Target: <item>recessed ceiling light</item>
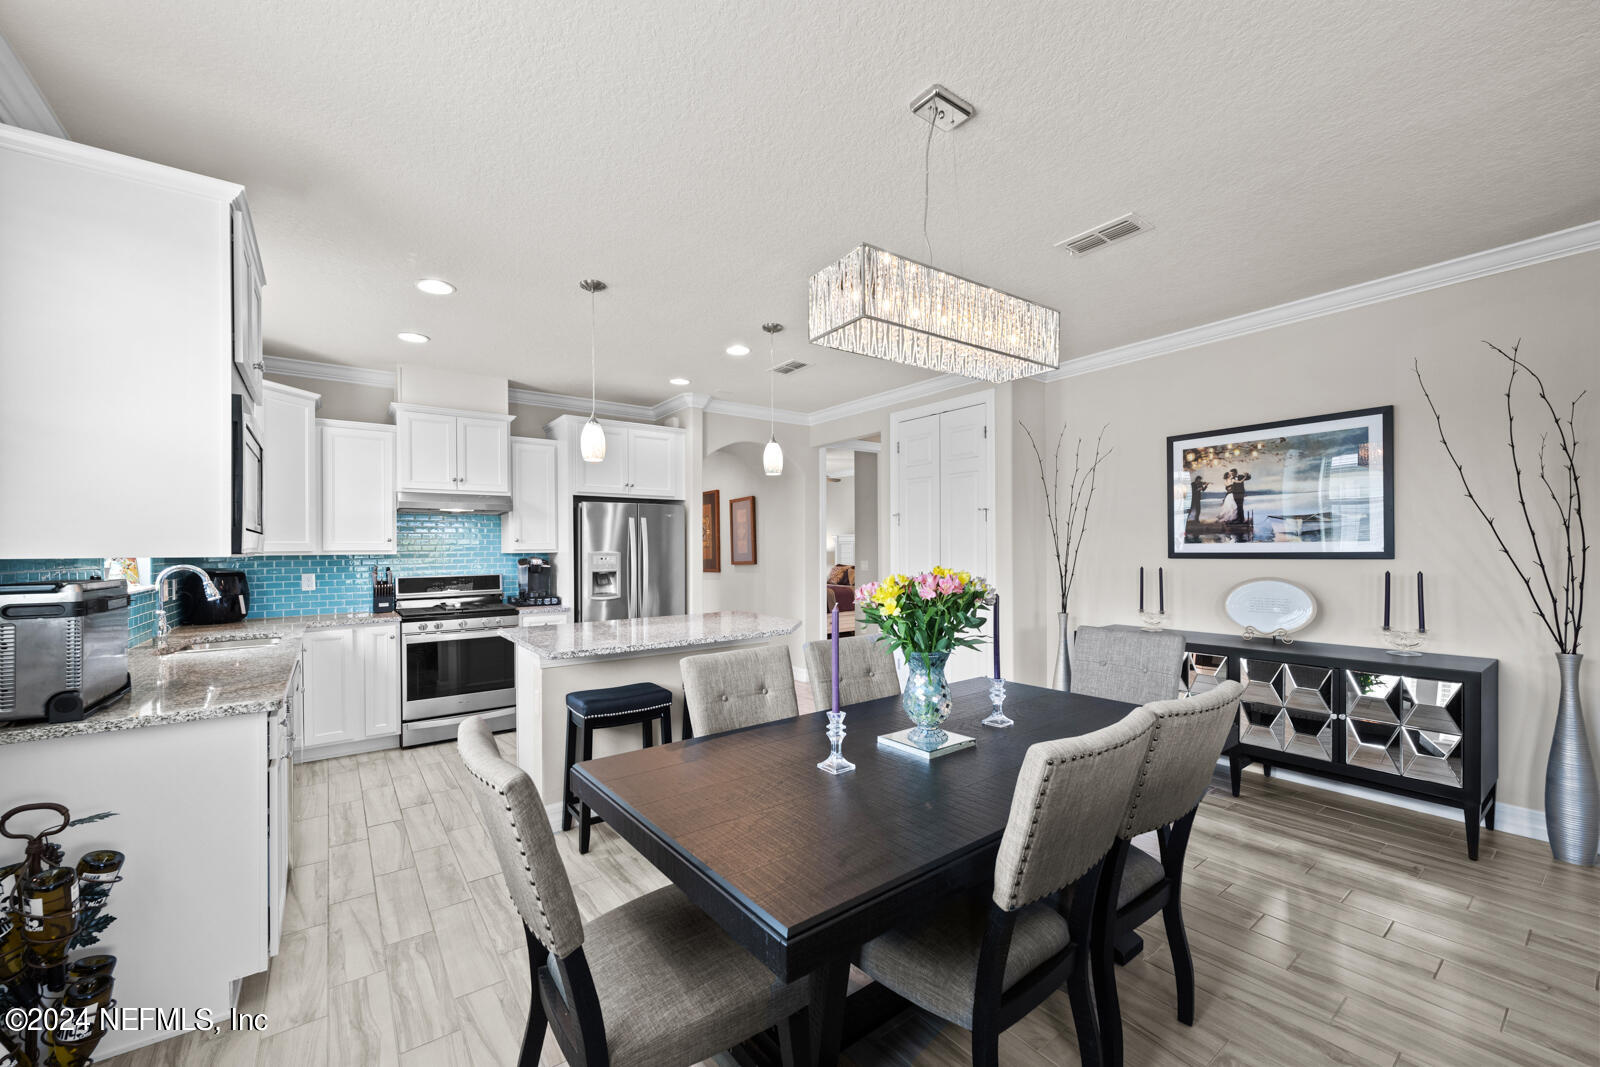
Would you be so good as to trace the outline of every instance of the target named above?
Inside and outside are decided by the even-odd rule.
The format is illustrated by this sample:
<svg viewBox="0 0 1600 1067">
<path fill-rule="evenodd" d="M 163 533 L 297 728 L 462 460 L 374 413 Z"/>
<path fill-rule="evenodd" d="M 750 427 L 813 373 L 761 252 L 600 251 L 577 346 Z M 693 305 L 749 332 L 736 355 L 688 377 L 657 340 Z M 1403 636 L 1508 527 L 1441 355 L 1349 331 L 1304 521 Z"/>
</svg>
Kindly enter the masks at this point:
<svg viewBox="0 0 1600 1067">
<path fill-rule="evenodd" d="M 733 356 L 745 356 L 749 354 L 750 349 L 747 345 L 741 344 L 734 344 L 727 347 L 726 354 Z"/>
<path fill-rule="evenodd" d="M 396 337 L 401 341 L 412 344 L 423 344 L 428 342 L 430 338 L 426 335 L 414 332 L 399 332 Z"/>
<path fill-rule="evenodd" d="M 425 278 L 416 282 L 416 288 L 429 295 L 450 295 L 456 291 L 456 287 L 452 284 L 441 279 L 431 278 Z"/>
<path fill-rule="evenodd" d="M 669 384 L 676 386 L 686 386 L 690 384 L 690 380 L 682 377 L 676 377 L 669 379 Z"/>
</svg>

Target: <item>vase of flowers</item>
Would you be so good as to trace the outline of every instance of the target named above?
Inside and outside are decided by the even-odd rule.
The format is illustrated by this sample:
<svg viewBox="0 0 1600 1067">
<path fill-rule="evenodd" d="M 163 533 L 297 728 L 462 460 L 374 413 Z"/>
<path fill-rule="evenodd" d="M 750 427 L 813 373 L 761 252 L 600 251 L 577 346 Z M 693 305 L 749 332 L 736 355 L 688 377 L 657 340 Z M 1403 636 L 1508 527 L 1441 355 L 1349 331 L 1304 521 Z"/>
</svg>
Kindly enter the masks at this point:
<svg viewBox="0 0 1600 1067">
<path fill-rule="evenodd" d="M 949 716 L 951 707 L 945 670 L 950 653 L 957 648 L 977 648 L 984 638 L 976 635 L 983 625 L 979 612 L 993 591 L 987 582 L 967 572 L 938 567 L 918 575 L 896 574 L 859 588 L 856 600 L 858 612 L 868 622 L 880 628 L 878 639 L 903 656 L 910 671 L 902 696 L 902 706 L 914 725 L 908 739 L 932 751 L 948 739 L 940 724 Z"/>
</svg>

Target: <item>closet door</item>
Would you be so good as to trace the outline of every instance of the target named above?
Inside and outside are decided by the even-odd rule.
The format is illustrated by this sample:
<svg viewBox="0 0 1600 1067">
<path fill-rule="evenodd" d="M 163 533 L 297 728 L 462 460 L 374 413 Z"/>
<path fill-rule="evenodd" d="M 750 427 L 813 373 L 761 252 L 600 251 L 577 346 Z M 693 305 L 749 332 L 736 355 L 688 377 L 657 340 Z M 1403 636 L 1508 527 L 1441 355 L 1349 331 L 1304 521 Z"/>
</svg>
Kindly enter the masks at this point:
<svg viewBox="0 0 1600 1067">
<path fill-rule="evenodd" d="M 895 545 L 893 567 L 903 573 L 918 573 L 940 563 L 941 538 L 940 415 L 934 414 L 901 423 L 897 430 L 895 463 L 899 468 L 893 520 Z"/>
<path fill-rule="evenodd" d="M 939 563 L 955 570 L 964 570 L 993 579 L 988 572 L 990 527 L 988 441 L 985 408 L 981 405 L 940 413 L 939 460 L 940 503 L 939 510 Z M 952 681 L 983 676 L 988 672 L 991 654 L 987 647 L 976 650 L 956 650 L 950 657 L 946 677 Z"/>
</svg>

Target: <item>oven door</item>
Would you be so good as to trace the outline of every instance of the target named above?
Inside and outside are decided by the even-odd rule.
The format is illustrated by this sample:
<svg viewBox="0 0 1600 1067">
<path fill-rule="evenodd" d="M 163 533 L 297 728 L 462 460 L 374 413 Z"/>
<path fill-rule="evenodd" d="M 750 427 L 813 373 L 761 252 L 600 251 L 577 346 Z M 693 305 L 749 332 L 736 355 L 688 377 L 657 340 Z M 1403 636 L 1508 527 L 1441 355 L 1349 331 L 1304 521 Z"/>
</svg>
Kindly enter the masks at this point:
<svg viewBox="0 0 1600 1067">
<path fill-rule="evenodd" d="M 435 717 L 512 706 L 515 702 L 515 646 L 493 629 L 463 633 L 411 634 L 403 636 L 403 721 L 408 722 Z"/>
</svg>

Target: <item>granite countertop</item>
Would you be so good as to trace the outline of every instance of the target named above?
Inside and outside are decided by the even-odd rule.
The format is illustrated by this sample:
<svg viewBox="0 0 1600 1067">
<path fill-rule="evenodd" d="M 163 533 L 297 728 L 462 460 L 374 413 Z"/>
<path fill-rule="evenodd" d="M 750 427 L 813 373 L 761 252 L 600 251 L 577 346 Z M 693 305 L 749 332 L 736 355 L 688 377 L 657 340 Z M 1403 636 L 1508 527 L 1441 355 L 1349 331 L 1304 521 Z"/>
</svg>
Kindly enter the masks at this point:
<svg viewBox="0 0 1600 1067">
<path fill-rule="evenodd" d="M 714 646 L 786 636 L 800 627 L 798 620 L 745 611 L 718 611 L 699 614 L 553 625 L 502 630 L 500 635 L 552 664 L 564 662 L 664 652 L 700 646 Z"/>
<path fill-rule="evenodd" d="M 183 655 L 158 654 L 153 643 L 128 650 L 131 692 L 79 721 L 67 723 L 29 722 L 0 726 L 0 745 L 241 715 L 275 713 L 282 707 L 285 691 L 300 652 L 300 636 L 308 630 L 398 624 L 398 615 L 365 613 L 354 616 L 330 615 L 254 619 L 232 624 L 175 627 L 167 639 L 168 648 L 179 651 L 201 641 L 224 643 L 273 637 L 277 643 Z"/>
<path fill-rule="evenodd" d="M 540 615 L 559 614 L 563 615 L 569 613 L 570 607 L 564 604 L 556 605 L 517 605 L 518 615 Z"/>
</svg>

